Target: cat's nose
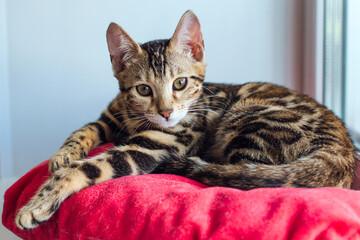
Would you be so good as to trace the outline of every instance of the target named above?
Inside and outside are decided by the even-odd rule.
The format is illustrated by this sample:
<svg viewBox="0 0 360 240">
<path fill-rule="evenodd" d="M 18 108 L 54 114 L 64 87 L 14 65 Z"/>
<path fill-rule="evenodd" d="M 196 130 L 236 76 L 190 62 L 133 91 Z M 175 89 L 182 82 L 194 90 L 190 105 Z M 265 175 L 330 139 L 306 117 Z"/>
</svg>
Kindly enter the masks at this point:
<svg viewBox="0 0 360 240">
<path fill-rule="evenodd" d="M 169 109 L 159 110 L 159 111 L 158 113 L 167 120 L 168 120 L 170 116 L 173 111 L 173 109 L 171 108 Z"/>
</svg>

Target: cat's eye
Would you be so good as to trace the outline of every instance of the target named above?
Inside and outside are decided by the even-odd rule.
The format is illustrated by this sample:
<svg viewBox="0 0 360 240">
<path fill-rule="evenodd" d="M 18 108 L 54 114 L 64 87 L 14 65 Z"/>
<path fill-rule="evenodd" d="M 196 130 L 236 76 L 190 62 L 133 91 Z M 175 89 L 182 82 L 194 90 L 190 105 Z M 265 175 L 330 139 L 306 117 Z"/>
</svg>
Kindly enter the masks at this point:
<svg viewBox="0 0 360 240">
<path fill-rule="evenodd" d="M 173 89 L 176 90 L 182 90 L 186 87 L 187 83 L 187 78 L 178 78 L 174 81 L 173 85 Z"/>
<path fill-rule="evenodd" d="M 140 95 L 144 96 L 148 96 L 152 94 L 152 90 L 151 90 L 150 86 L 143 84 L 139 85 L 136 88 L 136 89 Z"/>
</svg>

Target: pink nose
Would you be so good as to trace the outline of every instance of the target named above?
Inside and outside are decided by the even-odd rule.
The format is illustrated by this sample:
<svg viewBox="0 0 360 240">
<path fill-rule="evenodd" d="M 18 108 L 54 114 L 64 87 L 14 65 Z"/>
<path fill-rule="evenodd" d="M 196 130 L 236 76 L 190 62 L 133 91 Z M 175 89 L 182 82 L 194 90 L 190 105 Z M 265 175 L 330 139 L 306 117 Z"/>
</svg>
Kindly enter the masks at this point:
<svg viewBox="0 0 360 240">
<path fill-rule="evenodd" d="M 173 111 L 172 107 L 171 109 L 159 110 L 159 111 L 158 113 L 167 120 L 168 120 L 168 119 Z"/>
</svg>

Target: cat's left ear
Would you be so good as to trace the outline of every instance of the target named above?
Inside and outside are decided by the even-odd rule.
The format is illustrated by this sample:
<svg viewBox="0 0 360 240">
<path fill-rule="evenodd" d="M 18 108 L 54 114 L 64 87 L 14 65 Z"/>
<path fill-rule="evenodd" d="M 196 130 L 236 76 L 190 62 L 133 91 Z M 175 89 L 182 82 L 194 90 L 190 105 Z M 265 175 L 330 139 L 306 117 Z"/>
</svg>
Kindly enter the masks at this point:
<svg viewBox="0 0 360 240">
<path fill-rule="evenodd" d="M 170 41 L 170 47 L 175 48 L 182 51 L 191 51 L 193 58 L 197 61 L 202 61 L 204 57 L 204 43 L 201 31 L 201 27 L 198 19 L 196 15 L 192 11 L 188 10 L 188 11 L 184 13 L 180 20 L 174 33 Z"/>
</svg>

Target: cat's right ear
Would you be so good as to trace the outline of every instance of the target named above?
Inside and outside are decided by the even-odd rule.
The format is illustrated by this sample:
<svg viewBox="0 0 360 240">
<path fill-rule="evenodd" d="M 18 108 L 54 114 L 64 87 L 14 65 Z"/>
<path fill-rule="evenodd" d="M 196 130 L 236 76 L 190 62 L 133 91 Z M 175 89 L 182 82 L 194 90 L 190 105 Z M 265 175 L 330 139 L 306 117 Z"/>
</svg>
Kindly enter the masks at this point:
<svg viewBox="0 0 360 240">
<path fill-rule="evenodd" d="M 131 38 L 120 26 L 115 23 L 111 23 L 108 28 L 106 34 L 108 47 L 110 54 L 111 60 L 115 73 L 120 73 L 125 69 L 126 63 L 132 57 L 141 51 L 140 46 L 133 40 Z"/>
</svg>

